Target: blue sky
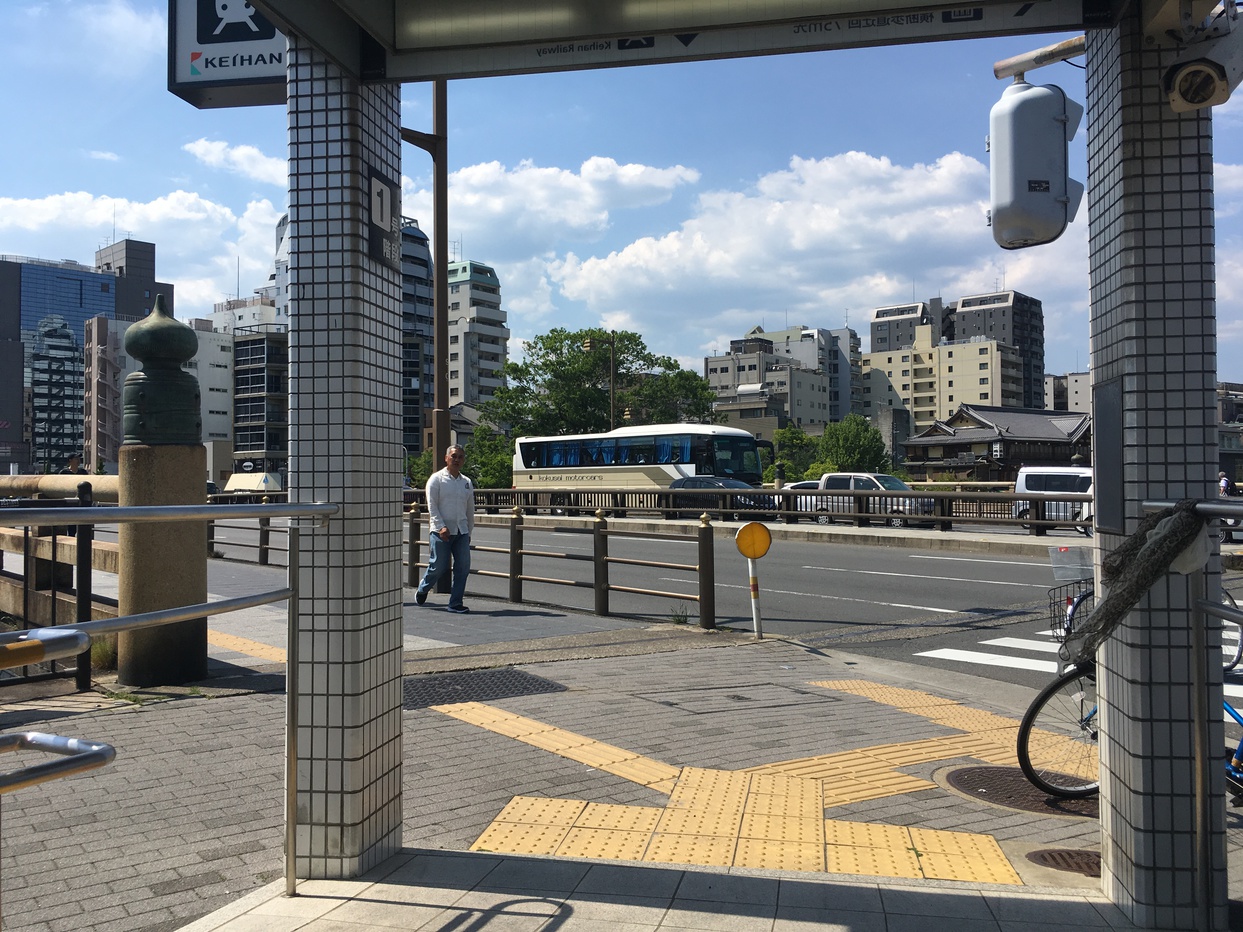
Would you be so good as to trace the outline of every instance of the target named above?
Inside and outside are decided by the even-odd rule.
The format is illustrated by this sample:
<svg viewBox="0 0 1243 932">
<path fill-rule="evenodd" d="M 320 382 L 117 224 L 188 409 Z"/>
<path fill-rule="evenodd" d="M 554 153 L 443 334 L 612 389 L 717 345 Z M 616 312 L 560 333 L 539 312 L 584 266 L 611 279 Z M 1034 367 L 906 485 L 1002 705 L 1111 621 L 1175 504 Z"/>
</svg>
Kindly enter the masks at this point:
<svg viewBox="0 0 1243 932">
<path fill-rule="evenodd" d="M 1007 252 L 995 247 L 984 219 L 988 204 L 987 117 L 1006 84 L 992 77 L 993 62 L 1064 39 L 1057 34 L 449 82 L 450 238 L 455 254 L 496 266 L 514 339 L 527 339 L 555 327 L 600 326 L 638 330 L 651 348 L 702 372 L 702 358 L 753 328 L 854 326 L 866 340 L 872 308 L 939 295 L 948 299 L 1009 286 L 1045 303 L 1047 372 L 1083 371 L 1088 365 L 1086 206 L 1058 243 Z M 90 262 L 99 245 L 127 235 L 157 243 L 158 276 L 176 284 L 179 317 L 206 315 L 214 303 L 261 286 L 271 265 L 274 224 L 285 207 L 285 115 L 282 107 L 197 110 L 166 90 L 167 3 L 160 0 L 34 0 L 0 4 L 0 113 L 9 132 L 0 191 L 0 254 Z M 1243 382 L 1243 289 L 1240 285 L 1243 103 L 1234 100 L 1215 111 L 1220 379 Z M 431 165 L 423 151 L 407 146 L 403 166 L 404 211 L 431 233 Z M 430 132 L 430 87 L 403 87 L 403 126 Z M 1031 71 L 1032 83 L 1055 83 L 1083 102 L 1083 71 L 1068 63 Z M 1072 149 L 1073 176 L 1086 182 L 1082 125 Z"/>
</svg>

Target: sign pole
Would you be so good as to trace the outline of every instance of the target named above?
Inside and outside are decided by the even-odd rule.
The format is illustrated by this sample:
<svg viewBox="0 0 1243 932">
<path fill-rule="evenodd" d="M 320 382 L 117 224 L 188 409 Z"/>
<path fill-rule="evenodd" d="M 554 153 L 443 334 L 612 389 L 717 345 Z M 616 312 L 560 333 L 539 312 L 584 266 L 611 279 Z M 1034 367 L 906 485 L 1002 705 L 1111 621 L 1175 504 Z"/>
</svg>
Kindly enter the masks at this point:
<svg viewBox="0 0 1243 932">
<path fill-rule="evenodd" d="M 758 522 L 749 522 L 739 529 L 735 537 L 735 542 L 739 551 L 748 561 L 753 627 L 754 634 L 757 640 L 763 639 L 762 624 L 759 603 L 758 562 L 768 551 L 772 541 L 771 533 L 766 526 Z"/>
</svg>

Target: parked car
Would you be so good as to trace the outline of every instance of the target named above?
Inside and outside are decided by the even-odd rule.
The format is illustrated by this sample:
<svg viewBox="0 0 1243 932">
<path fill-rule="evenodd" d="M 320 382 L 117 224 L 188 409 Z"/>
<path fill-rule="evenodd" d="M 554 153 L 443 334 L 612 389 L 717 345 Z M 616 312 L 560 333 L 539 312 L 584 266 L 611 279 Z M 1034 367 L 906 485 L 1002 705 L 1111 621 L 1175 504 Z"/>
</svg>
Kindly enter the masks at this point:
<svg viewBox="0 0 1243 932">
<path fill-rule="evenodd" d="M 891 527 L 904 527 L 910 525 L 932 525 L 936 509 L 934 498 L 915 495 L 892 495 L 887 493 L 903 492 L 915 493 L 906 483 L 894 476 L 874 473 L 827 473 L 815 482 L 805 481 L 793 484 L 792 488 L 813 489 L 822 494 L 797 496 L 796 511 L 812 513 L 819 524 L 832 524 L 837 515 L 848 515 L 860 511 L 866 514 L 886 515 L 885 522 Z M 866 495 L 844 494 L 843 493 L 865 493 L 870 493 Z"/>
<path fill-rule="evenodd" d="M 211 496 L 220 495 L 220 490 L 218 484 L 210 480 L 206 480 L 206 493 L 209 497 Z"/>
<path fill-rule="evenodd" d="M 689 509 L 694 517 L 706 511 L 719 513 L 721 520 L 748 520 L 774 517 L 777 510 L 776 498 L 738 479 L 710 476 L 691 476 L 675 479 L 670 486 L 671 490 L 702 490 L 699 494 L 669 495 L 669 517 L 676 518 L 681 517 L 681 509 Z M 719 494 L 727 490 L 740 490 L 735 494 L 725 495 Z"/>
<path fill-rule="evenodd" d="M 1093 470 L 1089 467 L 1057 466 L 1022 466 L 1019 471 L 1014 490 L 1016 494 L 1041 494 L 1051 496 L 1067 493 L 1091 493 L 1093 484 Z M 1092 519 L 1092 501 L 1059 501 L 1054 499 L 1044 501 L 1045 519 L 1053 521 L 1076 522 Z M 1034 509 L 1030 500 L 1020 500 L 1013 503 L 1013 517 L 1020 520 L 1028 518 Z M 1092 532 L 1091 527 L 1076 526 L 1077 530 L 1089 537 Z"/>
</svg>

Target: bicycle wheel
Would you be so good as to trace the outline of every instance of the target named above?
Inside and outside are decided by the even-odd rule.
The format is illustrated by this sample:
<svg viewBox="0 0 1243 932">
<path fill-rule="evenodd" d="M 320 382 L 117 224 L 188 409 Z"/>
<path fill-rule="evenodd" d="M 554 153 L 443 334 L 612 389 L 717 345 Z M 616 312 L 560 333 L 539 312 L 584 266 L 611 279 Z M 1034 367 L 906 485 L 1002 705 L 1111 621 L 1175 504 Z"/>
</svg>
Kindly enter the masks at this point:
<svg viewBox="0 0 1243 932">
<path fill-rule="evenodd" d="M 1083 664 L 1069 670 L 1042 690 L 1025 713 L 1018 732 L 1017 754 L 1021 770 L 1033 785 L 1052 796 L 1067 798 L 1081 798 L 1095 794 L 1099 787 L 1098 715 L 1094 664 Z"/>
<path fill-rule="evenodd" d="M 1243 631 L 1240 631 L 1238 626 L 1226 620 L 1223 624 L 1223 665 L 1224 671 L 1231 671 L 1238 665 L 1243 657 Z M 1237 603 L 1230 592 L 1222 589 L 1222 602 L 1233 609 L 1237 609 Z M 1226 634 L 1234 634 L 1233 638 L 1227 639 Z"/>
</svg>

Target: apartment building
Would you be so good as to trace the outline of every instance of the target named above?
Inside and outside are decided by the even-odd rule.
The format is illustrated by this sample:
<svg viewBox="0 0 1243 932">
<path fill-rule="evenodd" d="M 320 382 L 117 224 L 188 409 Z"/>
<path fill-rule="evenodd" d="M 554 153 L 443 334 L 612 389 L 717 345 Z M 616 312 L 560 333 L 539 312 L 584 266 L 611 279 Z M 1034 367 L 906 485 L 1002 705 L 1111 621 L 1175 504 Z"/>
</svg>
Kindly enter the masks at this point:
<svg viewBox="0 0 1243 932">
<path fill-rule="evenodd" d="M 910 413 L 912 432 L 918 433 L 938 421 L 949 418 L 962 404 L 1021 407 L 1023 368 L 1017 349 L 995 340 L 979 338 L 949 342 L 938 341 L 933 324 L 922 324 L 915 327 L 913 345 L 893 350 L 874 351 L 863 355 L 864 394 L 864 416 L 873 417 L 884 407 L 903 408 Z"/>
<path fill-rule="evenodd" d="M 930 328 L 933 343 L 990 340 L 1013 347 L 1017 351 L 1022 380 L 1019 406 L 1032 409 L 1045 408 L 1044 346 L 1043 304 L 1037 299 L 1013 290 L 994 292 L 966 296 L 945 305 L 940 298 L 879 308 L 874 311 L 871 326 L 870 352 L 895 352 L 911 347 L 920 328 Z"/>
<path fill-rule="evenodd" d="M 448 376 L 449 406 L 463 403 L 477 405 L 488 400 L 503 383 L 503 367 L 507 359 L 509 331 L 506 312 L 502 309 L 500 284 L 494 269 L 479 262 L 467 260 L 448 263 Z"/>
<path fill-rule="evenodd" d="M 862 365 L 861 342 L 859 335 L 849 328 L 830 329 L 801 326 L 768 332 L 757 326 L 747 333 L 746 337 L 760 337 L 771 342 L 774 354 L 806 370 L 818 371 L 829 377 L 831 382 L 828 401 L 829 421 L 839 421 L 850 413 L 862 413 Z"/>
</svg>

